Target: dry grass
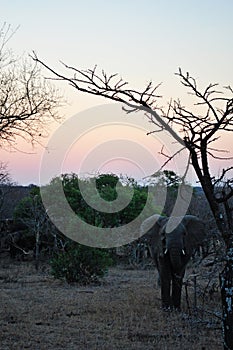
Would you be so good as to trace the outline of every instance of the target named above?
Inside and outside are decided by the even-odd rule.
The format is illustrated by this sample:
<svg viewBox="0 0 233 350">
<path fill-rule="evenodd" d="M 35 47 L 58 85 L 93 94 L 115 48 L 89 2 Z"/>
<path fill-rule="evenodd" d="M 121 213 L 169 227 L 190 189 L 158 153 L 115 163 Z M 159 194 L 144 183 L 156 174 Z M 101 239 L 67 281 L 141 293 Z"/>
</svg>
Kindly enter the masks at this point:
<svg viewBox="0 0 233 350">
<path fill-rule="evenodd" d="M 6 260 L 1 262 L 0 273 L 0 346 L 0 350 L 25 349 L 40 350 L 45 349 L 68 350 L 77 349 L 122 349 L 126 350 L 175 349 L 222 349 L 222 339 L 220 318 L 212 315 L 212 311 L 220 312 L 220 302 L 218 293 L 209 294 L 207 287 L 204 309 L 208 312 L 199 311 L 195 314 L 188 309 L 184 292 L 181 313 L 166 313 L 160 309 L 160 292 L 156 285 L 156 273 L 154 269 L 145 271 L 127 270 L 121 267 L 110 269 L 109 273 L 100 286 L 82 287 L 75 285 L 70 286 L 64 282 L 55 280 L 49 276 L 47 268 L 36 274 L 31 263 L 24 262 L 19 264 L 11 263 Z M 192 286 L 188 286 L 189 300 L 192 300 Z M 198 304 L 201 308 L 202 302 L 199 296 Z M 200 284 L 206 286 L 205 281 L 200 280 Z"/>
</svg>

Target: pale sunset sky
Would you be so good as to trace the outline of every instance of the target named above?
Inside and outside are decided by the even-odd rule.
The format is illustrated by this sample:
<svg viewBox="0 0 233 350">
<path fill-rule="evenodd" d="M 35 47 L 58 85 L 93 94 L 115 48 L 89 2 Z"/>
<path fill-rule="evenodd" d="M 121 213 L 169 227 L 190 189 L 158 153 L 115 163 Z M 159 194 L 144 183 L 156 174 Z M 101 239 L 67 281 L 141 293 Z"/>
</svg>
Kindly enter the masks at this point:
<svg viewBox="0 0 233 350">
<path fill-rule="evenodd" d="M 143 1 L 133 0 L 118 1 L 42 0 L 35 2 L 27 0 L 1 0 L 0 28 L 5 21 L 14 28 L 19 28 L 8 44 L 16 55 L 27 55 L 35 50 L 39 58 L 55 69 L 64 72 L 59 61 L 81 69 L 92 68 L 95 64 L 110 73 L 118 73 L 135 89 L 144 87 L 151 79 L 156 84 L 163 82 L 157 93 L 163 95 L 163 105 L 172 98 L 179 98 L 185 102 L 188 94 L 174 74 L 180 66 L 184 71 L 189 71 L 203 88 L 210 82 L 218 82 L 220 86 L 233 85 L 233 25 L 232 21 L 233 7 L 233 0 L 147 0 Z M 144 128 L 118 124 L 115 128 L 113 125 L 86 129 L 73 140 L 61 161 L 62 165 L 61 172 L 108 171 L 118 172 L 139 178 L 157 171 L 164 159 L 158 153 L 161 149 L 164 139 L 148 137 Z M 8 163 L 8 168 L 14 180 L 23 185 L 40 183 L 40 164 L 45 150 L 40 146 L 33 149 L 30 144 L 23 144 L 19 139 L 18 148 L 24 152 L 0 150 L 0 160 Z M 81 94 L 66 84 L 55 83 L 69 103 L 59 111 L 66 120 L 77 114 L 80 120 L 87 120 L 93 112 L 98 113 L 99 109 L 94 108 L 107 103 L 104 99 Z M 228 149 L 233 155 L 232 135 L 224 134 L 214 147 Z M 118 147 L 119 140 L 122 140 L 122 153 L 109 153 L 109 159 L 103 159 L 98 155 L 98 151 L 104 153 Z M 80 168 L 81 162 L 88 163 L 93 152 L 92 158 L 101 159 L 101 164 Z M 60 129 L 60 125 L 54 123 L 48 140 L 41 140 L 46 147 L 55 130 Z M 221 163 L 211 162 L 213 174 L 219 174 L 221 167 Z M 50 155 L 56 157 L 56 152 L 53 148 L 54 144 L 50 142 L 49 149 Z M 177 173 L 181 168 L 176 164 L 170 165 Z M 125 123 L 130 122 L 132 117 L 125 115 Z M 222 163 L 225 167 L 231 165 L 231 161 Z M 91 109 L 89 115 L 85 114 L 87 109 Z M 123 154 L 125 149 L 129 150 L 127 154 Z M 51 170 L 51 176 L 57 175 Z M 43 73 L 49 77 L 48 72 Z M 135 156 L 139 154 L 140 160 Z M 195 183 L 195 179 L 189 181 Z"/>
</svg>

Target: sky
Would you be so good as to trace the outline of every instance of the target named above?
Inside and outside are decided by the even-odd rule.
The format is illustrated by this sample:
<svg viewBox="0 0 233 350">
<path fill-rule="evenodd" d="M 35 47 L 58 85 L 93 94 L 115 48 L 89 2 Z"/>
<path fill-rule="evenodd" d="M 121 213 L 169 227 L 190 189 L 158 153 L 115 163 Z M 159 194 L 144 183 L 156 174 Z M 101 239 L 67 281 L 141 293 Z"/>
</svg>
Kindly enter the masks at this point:
<svg viewBox="0 0 233 350">
<path fill-rule="evenodd" d="M 185 0 L 105 1 L 41 0 L 37 2 L 22 0 L 9 1 L 1 0 L 1 8 L 0 25 L 5 22 L 18 29 L 9 44 L 16 55 L 27 55 L 34 50 L 40 58 L 53 68 L 62 71 L 60 61 L 82 69 L 92 68 L 95 64 L 110 73 L 118 73 L 136 89 L 143 88 L 151 79 L 156 84 L 162 82 L 159 92 L 167 102 L 171 97 L 186 100 L 187 96 L 186 92 L 175 75 L 179 67 L 191 73 L 202 87 L 211 82 L 233 86 L 233 47 L 232 42 L 233 26 L 232 22 L 233 4 L 232 0 Z M 100 127 L 95 123 L 95 130 L 84 122 L 86 118 L 98 112 L 99 106 L 107 103 L 103 99 L 80 94 L 65 84 L 56 83 L 68 102 L 60 112 L 66 121 L 77 115 L 77 131 L 82 123 L 87 128 L 82 128 L 82 134 L 73 139 L 59 165 L 61 172 L 72 171 L 109 171 L 126 173 L 131 176 L 142 177 L 157 171 L 164 159 L 159 155 L 164 139 L 148 140 L 145 123 L 141 129 L 126 115 L 125 124 L 115 129 L 112 125 Z M 49 162 L 58 153 L 51 147 L 61 125 L 53 124 L 48 140 L 43 140 L 44 147 L 38 146 L 33 148 L 19 140 L 18 147 L 21 151 L 11 152 L 0 150 L 0 159 L 8 164 L 8 168 L 14 180 L 22 185 L 39 184 L 41 180 L 41 166 L 45 157 Z M 131 149 L 134 141 L 136 151 L 140 145 L 143 155 L 144 147 L 149 155 L 146 163 L 141 162 L 144 157 L 139 150 L 134 152 L 140 154 L 140 161 L 136 157 L 115 152 L 106 159 L 99 157 L 98 152 L 107 153 L 106 150 L 118 149 L 118 140 L 123 140 L 124 149 Z M 226 135 L 219 140 L 219 147 L 233 151 L 231 137 Z M 80 164 L 94 161 L 100 158 L 102 159 L 99 165 L 80 168 Z M 215 174 L 220 172 L 220 163 L 211 162 Z M 50 158 L 45 154 L 48 150 L 47 143 L 50 143 Z M 179 164 L 172 164 L 177 171 L 181 170 Z M 102 124 L 102 116 L 98 118 Z M 150 158 L 151 153 L 154 158 Z"/>
</svg>

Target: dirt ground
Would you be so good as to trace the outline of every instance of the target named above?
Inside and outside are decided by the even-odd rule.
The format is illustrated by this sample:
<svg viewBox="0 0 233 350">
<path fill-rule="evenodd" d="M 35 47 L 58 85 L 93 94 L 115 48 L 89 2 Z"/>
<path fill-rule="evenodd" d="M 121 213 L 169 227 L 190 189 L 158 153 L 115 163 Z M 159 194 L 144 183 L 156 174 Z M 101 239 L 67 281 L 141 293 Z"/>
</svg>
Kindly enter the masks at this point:
<svg viewBox="0 0 233 350">
<path fill-rule="evenodd" d="M 209 349 L 213 350 L 222 349 L 222 337 L 220 317 L 220 302 L 219 293 L 215 291 L 213 285 L 204 286 L 205 292 L 205 304 L 198 293 L 198 310 L 195 314 L 192 308 L 193 290 L 192 282 L 187 288 L 188 294 L 184 290 L 182 298 L 182 312 L 165 312 L 160 309 L 160 291 L 157 286 L 155 270 L 130 270 L 123 267 L 112 267 L 99 286 L 92 286 L 84 287 L 76 285 L 69 285 L 65 282 L 56 280 L 49 275 L 49 269 L 45 264 L 37 274 L 31 262 L 16 263 L 6 259 L 2 259 L 0 265 L 0 350 L 22 349 L 43 350 L 101 349 L 105 350 L 116 349 L 133 350 L 172 349 Z M 189 308 L 186 300 L 189 300 Z"/>
</svg>

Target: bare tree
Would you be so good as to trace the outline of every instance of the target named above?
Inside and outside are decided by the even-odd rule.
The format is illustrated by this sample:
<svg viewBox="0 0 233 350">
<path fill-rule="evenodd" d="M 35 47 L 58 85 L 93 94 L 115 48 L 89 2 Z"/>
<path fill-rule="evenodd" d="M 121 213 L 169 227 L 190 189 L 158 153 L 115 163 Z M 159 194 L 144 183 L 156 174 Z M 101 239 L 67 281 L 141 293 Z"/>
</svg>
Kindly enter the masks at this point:
<svg viewBox="0 0 233 350">
<path fill-rule="evenodd" d="M 10 174 L 8 170 L 7 165 L 5 162 L 1 162 L 0 160 L 0 184 L 1 188 L 3 186 L 9 186 L 13 184 L 13 182 L 11 178 Z"/>
<path fill-rule="evenodd" d="M 41 64 L 54 74 L 57 80 L 65 81 L 78 91 L 106 98 L 124 104 L 124 110 L 128 113 L 140 110 L 144 110 L 150 123 L 153 123 L 156 132 L 164 130 L 168 131 L 180 145 L 180 150 L 166 160 L 165 164 L 183 150 L 188 150 L 189 156 L 189 162 L 193 167 L 200 182 L 209 204 L 218 228 L 224 240 L 226 249 L 225 266 L 220 275 L 223 313 L 224 349 L 233 349 L 233 219 L 232 214 L 233 210 L 230 200 L 233 196 L 233 181 L 229 176 L 232 167 L 223 170 L 218 179 L 211 175 L 209 164 L 210 158 L 227 159 L 218 155 L 220 151 L 212 145 L 218 138 L 220 132 L 233 132 L 233 89 L 229 86 L 225 88 L 224 92 L 219 90 L 218 84 L 210 84 L 202 91 L 198 88 L 196 80 L 188 74 L 184 74 L 180 68 L 177 74 L 183 84 L 196 99 L 195 107 L 201 107 L 201 114 L 194 112 L 182 105 L 181 101 L 170 101 L 167 112 L 157 106 L 157 86 L 153 86 L 152 81 L 141 91 L 135 90 L 128 87 L 128 83 L 123 80 L 116 74 L 107 74 L 103 71 L 98 72 L 96 65 L 93 69 L 83 70 L 64 65 L 68 71 L 67 75 L 60 74 L 43 62 L 34 53 L 34 61 Z"/>
<path fill-rule="evenodd" d="M 30 196 L 26 197 L 22 200 L 17 208 L 16 214 L 18 221 L 25 225 L 29 229 L 30 233 L 34 236 L 35 240 L 35 265 L 37 271 L 39 267 L 40 252 L 41 238 L 45 232 L 47 227 L 48 222 L 48 218 L 45 210 L 42 204 L 40 196 L 37 194 L 38 190 L 35 186 L 30 195 Z"/>
<path fill-rule="evenodd" d="M 3 162 L 0 161 L 0 220 L 2 215 L 2 210 L 4 202 L 4 200 L 6 196 L 9 192 L 10 187 L 14 185 L 14 183 L 7 168 L 7 164 Z"/>
<path fill-rule="evenodd" d="M 47 132 L 45 127 L 51 119 L 59 120 L 60 118 L 57 113 L 57 108 L 61 100 L 56 89 L 47 81 L 42 77 L 40 69 L 37 64 L 30 59 L 30 61 L 22 58 L 15 58 L 12 52 L 8 47 L 8 43 L 14 33 L 11 27 L 4 24 L 0 30 L 0 121 L 0 147 L 11 147 L 16 148 L 17 137 L 21 137 L 28 141 L 32 142 L 39 141 L 41 137 L 46 136 Z"/>
</svg>

